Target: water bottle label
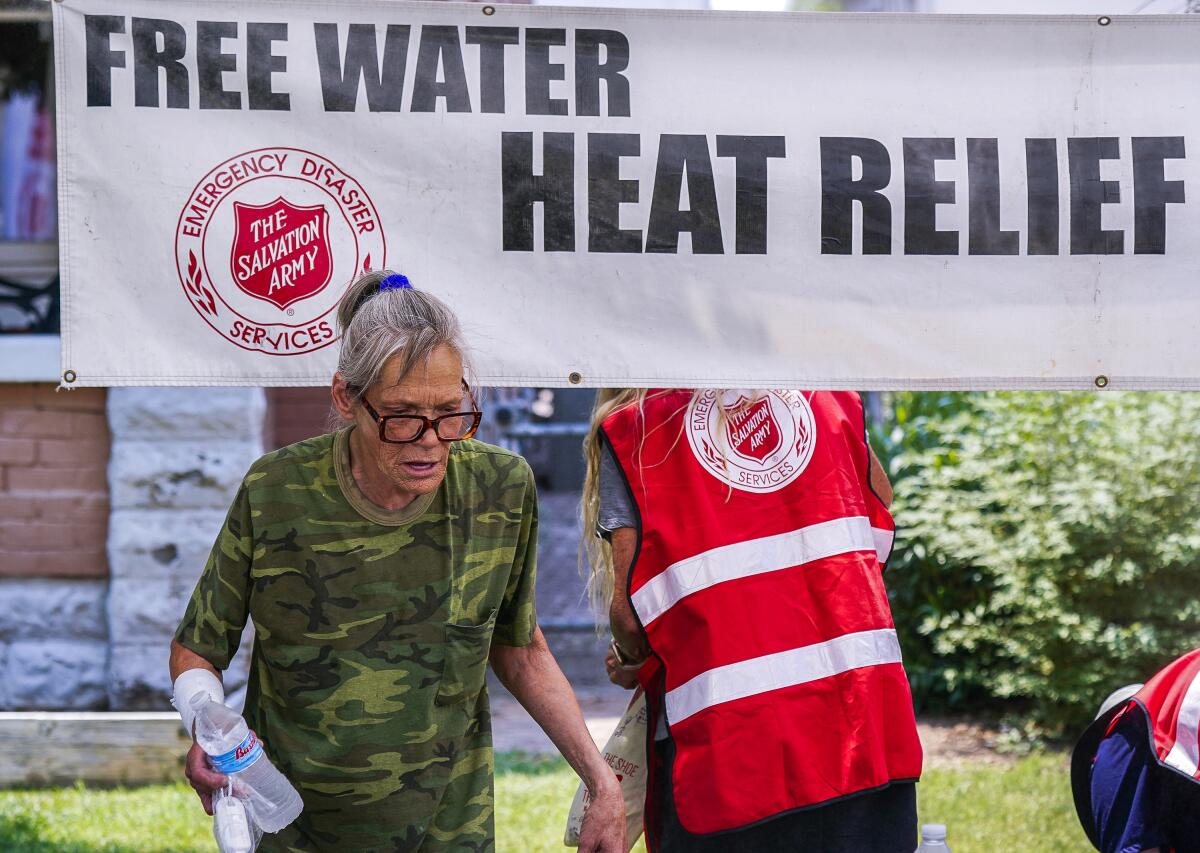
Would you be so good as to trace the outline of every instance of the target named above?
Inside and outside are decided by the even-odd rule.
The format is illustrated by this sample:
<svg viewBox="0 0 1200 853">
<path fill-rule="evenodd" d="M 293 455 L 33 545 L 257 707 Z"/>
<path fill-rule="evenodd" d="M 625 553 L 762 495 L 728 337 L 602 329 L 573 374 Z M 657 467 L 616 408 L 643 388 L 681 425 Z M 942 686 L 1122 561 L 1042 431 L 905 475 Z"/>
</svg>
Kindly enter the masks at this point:
<svg viewBox="0 0 1200 853">
<path fill-rule="evenodd" d="M 262 755 L 262 744 L 252 730 L 242 743 L 234 749 L 222 755 L 209 757 L 215 770 L 223 774 L 235 773 L 246 769 Z"/>
</svg>

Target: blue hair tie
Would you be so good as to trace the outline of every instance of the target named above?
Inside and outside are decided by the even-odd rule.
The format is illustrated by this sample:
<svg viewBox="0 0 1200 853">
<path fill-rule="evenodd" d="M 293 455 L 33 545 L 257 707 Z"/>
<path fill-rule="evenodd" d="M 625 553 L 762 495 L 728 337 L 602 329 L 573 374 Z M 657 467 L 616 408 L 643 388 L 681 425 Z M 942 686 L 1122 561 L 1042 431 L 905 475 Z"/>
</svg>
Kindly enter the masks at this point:
<svg viewBox="0 0 1200 853">
<path fill-rule="evenodd" d="M 413 289 L 411 284 L 406 276 L 401 274 L 392 274 L 387 277 L 380 283 L 379 288 L 380 291 L 396 289 Z"/>
</svg>

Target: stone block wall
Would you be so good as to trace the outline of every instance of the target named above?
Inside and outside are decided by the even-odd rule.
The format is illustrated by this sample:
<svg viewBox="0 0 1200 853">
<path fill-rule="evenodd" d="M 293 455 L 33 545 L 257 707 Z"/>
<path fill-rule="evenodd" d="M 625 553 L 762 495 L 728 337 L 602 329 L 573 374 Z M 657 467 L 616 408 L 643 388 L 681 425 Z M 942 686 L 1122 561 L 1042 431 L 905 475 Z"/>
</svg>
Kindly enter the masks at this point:
<svg viewBox="0 0 1200 853">
<path fill-rule="evenodd" d="M 108 703 L 106 687 L 108 650 L 105 610 L 107 582 L 95 579 L 20 578 L 0 578 L 0 710 L 81 710 L 106 708 Z"/>
<path fill-rule="evenodd" d="M 57 392 L 51 383 L 0 384 L 0 709 L 94 709 L 107 707 L 108 628 L 106 614 L 108 564 L 106 550 L 109 504 L 107 478 L 109 435 L 105 413 L 107 393 L 101 388 Z"/>
<path fill-rule="evenodd" d="M 110 391 L 108 413 L 112 436 L 110 476 L 112 503 L 108 543 L 111 578 L 106 613 L 110 643 L 107 689 L 109 708 L 125 710 L 158 710 L 167 708 L 171 688 L 167 665 L 169 644 L 246 468 L 261 454 L 265 401 L 260 389 L 162 388 L 117 388 Z M 227 693 L 235 693 L 244 683 L 251 638 L 248 633 L 238 658 L 226 674 Z"/>
</svg>

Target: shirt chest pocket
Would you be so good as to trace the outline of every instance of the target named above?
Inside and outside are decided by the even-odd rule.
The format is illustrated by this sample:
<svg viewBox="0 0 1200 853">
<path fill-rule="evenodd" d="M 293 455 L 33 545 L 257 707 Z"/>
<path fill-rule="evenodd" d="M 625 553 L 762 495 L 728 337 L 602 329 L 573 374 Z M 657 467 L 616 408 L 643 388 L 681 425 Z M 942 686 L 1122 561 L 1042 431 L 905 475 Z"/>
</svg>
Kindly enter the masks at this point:
<svg viewBox="0 0 1200 853">
<path fill-rule="evenodd" d="M 491 642 L 498 610 L 493 609 L 482 623 L 476 624 L 449 623 L 445 625 L 445 664 L 435 703 L 441 705 L 451 705 L 476 697 L 483 688 Z"/>
</svg>

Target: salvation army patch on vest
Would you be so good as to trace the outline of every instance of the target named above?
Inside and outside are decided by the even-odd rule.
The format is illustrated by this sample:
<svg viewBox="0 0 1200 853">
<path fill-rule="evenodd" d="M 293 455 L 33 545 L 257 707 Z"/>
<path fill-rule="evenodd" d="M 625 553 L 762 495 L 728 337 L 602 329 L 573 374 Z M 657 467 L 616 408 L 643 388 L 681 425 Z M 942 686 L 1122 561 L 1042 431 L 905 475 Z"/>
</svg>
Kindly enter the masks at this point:
<svg viewBox="0 0 1200 853">
<path fill-rule="evenodd" d="M 688 408 L 686 432 L 691 450 L 704 469 L 721 481 L 740 490 L 759 493 L 774 492 L 790 484 L 804 471 L 812 456 L 816 441 L 815 424 L 811 407 L 801 392 L 788 390 L 759 392 L 737 389 L 720 393 L 712 389 L 694 397 Z"/>
</svg>

